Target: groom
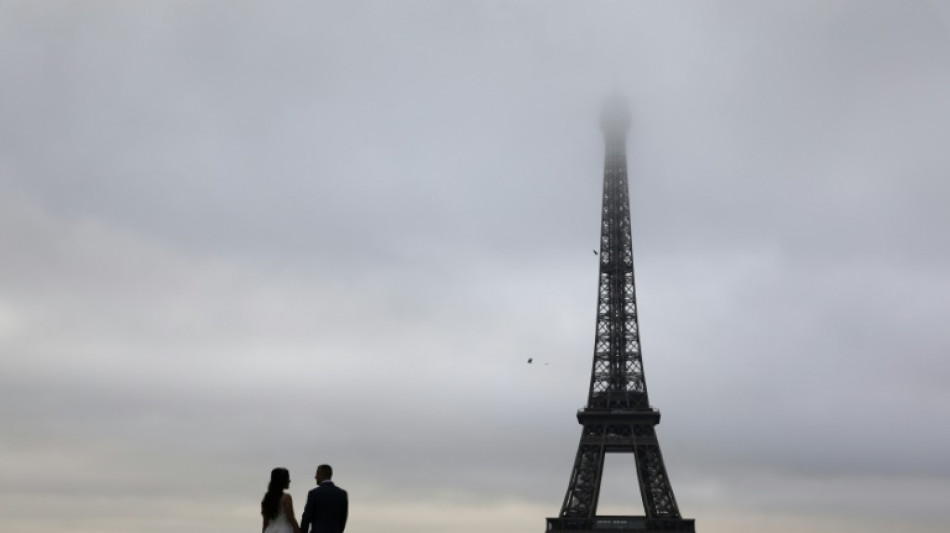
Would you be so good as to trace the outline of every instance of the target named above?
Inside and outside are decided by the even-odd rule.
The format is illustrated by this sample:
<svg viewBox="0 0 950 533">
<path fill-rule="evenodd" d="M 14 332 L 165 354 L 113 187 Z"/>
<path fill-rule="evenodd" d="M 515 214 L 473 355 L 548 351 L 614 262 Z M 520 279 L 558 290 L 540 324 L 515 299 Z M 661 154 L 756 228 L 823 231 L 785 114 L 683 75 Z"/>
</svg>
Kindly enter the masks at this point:
<svg viewBox="0 0 950 533">
<path fill-rule="evenodd" d="M 300 529 L 302 533 L 343 533 L 347 519 L 348 509 L 348 497 L 346 491 L 334 485 L 331 479 L 333 474 L 332 466 L 324 464 L 317 467 L 315 478 L 318 486 L 309 492 L 300 523 Z"/>
</svg>

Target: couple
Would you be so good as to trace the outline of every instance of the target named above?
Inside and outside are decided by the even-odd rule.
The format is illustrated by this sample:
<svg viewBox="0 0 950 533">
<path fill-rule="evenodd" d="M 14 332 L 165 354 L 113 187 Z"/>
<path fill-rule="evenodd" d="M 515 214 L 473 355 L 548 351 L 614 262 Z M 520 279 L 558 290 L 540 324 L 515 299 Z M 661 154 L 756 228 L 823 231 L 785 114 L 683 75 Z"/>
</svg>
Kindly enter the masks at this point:
<svg viewBox="0 0 950 533">
<path fill-rule="evenodd" d="M 283 491 L 289 487 L 290 481 L 289 471 L 285 468 L 276 468 L 272 470 L 270 483 L 261 504 L 263 522 L 262 533 L 343 533 L 348 513 L 348 499 L 346 491 L 335 486 L 331 480 L 334 470 L 328 465 L 324 464 L 317 467 L 315 478 L 318 486 L 309 492 L 299 526 L 294 514 L 291 496 Z"/>
</svg>

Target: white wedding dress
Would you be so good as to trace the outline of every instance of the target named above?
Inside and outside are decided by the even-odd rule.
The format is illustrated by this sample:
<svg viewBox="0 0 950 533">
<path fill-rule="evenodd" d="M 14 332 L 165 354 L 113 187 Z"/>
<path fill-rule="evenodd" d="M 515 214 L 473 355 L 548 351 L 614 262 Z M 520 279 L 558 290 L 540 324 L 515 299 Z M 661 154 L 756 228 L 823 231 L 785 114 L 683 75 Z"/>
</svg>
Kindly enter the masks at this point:
<svg viewBox="0 0 950 533">
<path fill-rule="evenodd" d="M 283 504 L 279 508 L 277 516 L 269 521 L 264 533 L 293 533 L 293 528 L 283 508 Z"/>
</svg>

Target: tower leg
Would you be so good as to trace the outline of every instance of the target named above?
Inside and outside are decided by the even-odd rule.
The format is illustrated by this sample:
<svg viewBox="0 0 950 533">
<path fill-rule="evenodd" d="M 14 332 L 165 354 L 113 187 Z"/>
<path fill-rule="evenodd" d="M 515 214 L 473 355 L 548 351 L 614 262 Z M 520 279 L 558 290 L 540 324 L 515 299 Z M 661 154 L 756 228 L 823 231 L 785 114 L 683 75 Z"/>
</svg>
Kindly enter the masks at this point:
<svg viewBox="0 0 950 533">
<path fill-rule="evenodd" d="M 669 481 L 656 435 L 654 425 L 636 425 L 632 427 L 634 438 L 634 454 L 636 459 L 638 479 L 645 511 L 648 518 L 666 518 L 679 519 L 680 517 L 677 504 Z"/>
<path fill-rule="evenodd" d="M 592 518 L 596 513 L 605 454 L 605 431 L 603 426 L 584 426 L 567 491 L 560 514 L 561 518 Z"/>
<path fill-rule="evenodd" d="M 549 533 L 601 529 L 608 529 L 613 533 L 646 533 L 666 531 L 695 532 L 694 520 L 681 518 L 665 468 L 653 424 L 628 421 L 630 423 L 585 424 L 583 430 L 566 495 L 558 518 L 548 518 L 547 529 Z M 635 457 L 638 482 L 646 516 L 605 516 L 597 514 L 600 487 L 606 453 L 632 453 Z"/>
</svg>

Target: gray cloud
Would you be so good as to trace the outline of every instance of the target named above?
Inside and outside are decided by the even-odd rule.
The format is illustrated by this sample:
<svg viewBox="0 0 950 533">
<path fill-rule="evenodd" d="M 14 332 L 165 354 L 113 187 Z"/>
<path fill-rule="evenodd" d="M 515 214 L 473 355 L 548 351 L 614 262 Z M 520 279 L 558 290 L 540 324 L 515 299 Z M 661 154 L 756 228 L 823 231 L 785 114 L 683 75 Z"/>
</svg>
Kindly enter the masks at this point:
<svg viewBox="0 0 950 533">
<path fill-rule="evenodd" d="M 602 151 L 596 120 L 600 98 L 614 83 L 630 95 L 636 118 L 629 145 L 634 233 L 646 369 L 653 403 L 665 414 L 658 431 L 681 508 L 705 529 L 757 530 L 768 519 L 776 530 L 884 531 L 911 523 L 921 531 L 944 531 L 943 507 L 950 484 L 942 451 L 950 444 L 946 327 L 950 297 L 945 131 L 949 120 L 946 9 L 929 3 L 661 4 L 334 4 L 171 3 L 162 5 L 21 3 L 0 4 L 0 58 L 5 88 L 0 98 L 0 417 L 3 529 L 105 531 L 229 530 L 253 524 L 269 468 L 289 466 L 299 506 L 316 462 L 331 461 L 354 496 L 354 532 L 375 530 L 382 522 L 404 531 L 475 531 L 503 516 L 513 532 L 558 512 L 579 431 L 572 413 L 584 403 L 591 352 Z M 637 502 L 632 469 L 618 459 L 604 489 L 606 509 Z"/>
</svg>

